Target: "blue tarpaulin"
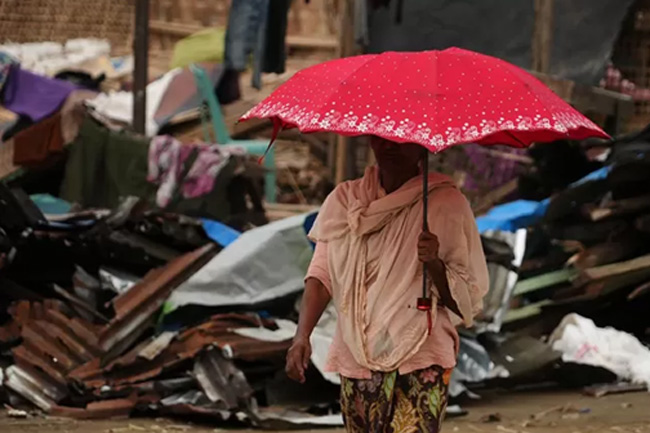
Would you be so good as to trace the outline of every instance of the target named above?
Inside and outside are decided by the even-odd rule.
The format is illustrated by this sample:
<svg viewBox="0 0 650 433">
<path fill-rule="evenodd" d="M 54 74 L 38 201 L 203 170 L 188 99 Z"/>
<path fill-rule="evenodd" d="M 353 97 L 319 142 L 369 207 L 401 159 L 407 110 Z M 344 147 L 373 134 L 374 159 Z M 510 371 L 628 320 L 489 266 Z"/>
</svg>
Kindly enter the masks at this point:
<svg viewBox="0 0 650 433">
<path fill-rule="evenodd" d="M 202 219 L 202 224 L 205 231 L 209 238 L 221 246 L 226 247 L 236 240 L 241 234 L 241 233 L 226 225 L 217 221 L 206 219 Z"/>
<path fill-rule="evenodd" d="M 65 214 L 70 212 L 72 205 L 68 202 L 59 198 L 53 196 L 49 194 L 35 194 L 30 196 L 30 198 L 36 205 L 40 209 L 43 214 L 56 215 Z"/>
<path fill-rule="evenodd" d="M 477 225 L 480 233 L 490 230 L 496 230 L 513 232 L 517 230 L 531 225 L 540 220 L 544 215 L 548 206 L 548 200 L 540 202 L 521 200 L 516 201 L 497 206 L 490 210 L 487 214 L 476 219 Z"/>
<path fill-rule="evenodd" d="M 496 230 L 513 232 L 519 229 L 530 226 L 542 219 L 546 212 L 551 199 L 546 199 L 540 202 L 534 201 L 519 200 L 494 207 L 487 214 L 476 219 L 477 225 L 480 233 L 490 230 Z M 591 181 L 605 179 L 610 171 L 611 167 L 607 166 L 591 173 L 570 185 L 570 187 L 576 186 Z"/>
</svg>

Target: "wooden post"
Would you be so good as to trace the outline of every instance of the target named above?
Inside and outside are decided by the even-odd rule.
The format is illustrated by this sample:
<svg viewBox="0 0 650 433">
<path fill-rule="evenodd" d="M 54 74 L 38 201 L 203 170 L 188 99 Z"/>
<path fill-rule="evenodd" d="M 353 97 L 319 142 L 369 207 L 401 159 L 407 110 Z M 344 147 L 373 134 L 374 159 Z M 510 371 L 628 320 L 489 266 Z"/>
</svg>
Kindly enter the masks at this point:
<svg viewBox="0 0 650 433">
<path fill-rule="evenodd" d="M 552 46 L 553 24 L 553 18 L 554 0 L 534 0 L 535 19 L 534 24 L 532 46 L 532 69 L 539 72 L 548 73 L 550 69 L 550 65 Z"/>
<path fill-rule="evenodd" d="M 136 0 L 135 9 L 135 25 L 134 54 L 135 62 L 133 76 L 134 80 L 133 93 L 133 126 L 135 131 L 141 134 L 145 134 L 146 114 L 146 90 L 148 79 L 148 58 L 149 24 L 149 0 Z"/>
<path fill-rule="evenodd" d="M 339 38 L 337 50 L 337 57 L 347 57 L 355 54 L 353 19 L 353 2 L 350 0 L 339 0 L 338 4 L 339 22 Z M 338 184 L 348 179 L 351 174 L 351 165 L 349 162 L 350 156 L 354 151 L 354 147 L 350 138 L 339 135 L 336 141 L 336 155 L 335 178 L 335 183 Z"/>
</svg>

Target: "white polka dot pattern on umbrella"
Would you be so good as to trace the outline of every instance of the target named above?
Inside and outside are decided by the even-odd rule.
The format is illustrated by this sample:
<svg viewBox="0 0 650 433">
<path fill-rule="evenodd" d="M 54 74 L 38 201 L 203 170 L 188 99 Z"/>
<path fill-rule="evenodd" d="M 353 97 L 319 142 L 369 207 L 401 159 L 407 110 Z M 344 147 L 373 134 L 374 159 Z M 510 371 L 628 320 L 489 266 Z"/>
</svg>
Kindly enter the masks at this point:
<svg viewBox="0 0 650 433">
<path fill-rule="evenodd" d="M 347 135 L 377 135 L 398 142 L 419 143 L 435 153 L 453 145 L 466 143 L 497 144 L 525 147 L 534 142 L 546 142 L 558 139 L 583 139 L 591 137 L 609 138 L 600 128 L 557 96 L 541 82 L 523 70 L 500 59 L 456 48 L 441 51 L 401 53 L 389 52 L 378 55 L 366 55 L 329 61 L 306 69 L 298 73 L 266 99 L 243 116 L 242 120 L 253 118 L 268 118 L 286 128 L 297 128 L 305 133 L 326 131 Z"/>
</svg>

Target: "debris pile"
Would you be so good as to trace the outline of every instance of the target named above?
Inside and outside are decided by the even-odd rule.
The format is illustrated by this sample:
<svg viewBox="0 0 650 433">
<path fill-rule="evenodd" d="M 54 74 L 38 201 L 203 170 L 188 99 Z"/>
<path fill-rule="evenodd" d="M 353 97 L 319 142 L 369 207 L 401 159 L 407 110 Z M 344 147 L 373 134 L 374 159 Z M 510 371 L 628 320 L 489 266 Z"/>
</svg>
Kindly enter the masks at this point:
<svg viewBox="0 0 650 433">
<path fill-rule="evenodd" d="M 650 362 L 650 351 L 643 345 L 650 340 L 650 329 L 645 317 L 650 306 L 650 232 L 648 228 L 650 209 L 650 133 L 647 129 L 639 134 L 600 145 L 608 148 L 604 163 L 591 163 L 572 145 L 556 143 L 548 154 L 538 148 L 530 150 L 537 167 L 520 181 L 520 195 L 531 199 L 511 202 L 496 207 L 476 220 L 483 235 L 490 238 L 490 245 L 484 244 L 489 262 L 500 254 L 503 260 L 490 264 L 491 286 L 482 320 L 492 323 L 479 324 L 475 337 L 490 358 L 484 364 L 492 374 L 463 377 L 470 389 L 487 386 L 546 386 L 549 382 L 568 387 L 588 387 L 584 390 L 592 396 L 650 388 L 650 375 L 642 369 L 629 368 L 633 363 Z M 509 245 L 495 244 L 494 238 L 506 240 Z M 551 196 L 539 201 L 533 199 L 546 194 Z M 462 348 L 459 369 L 463 368 Z M 553 159 L 561 159 L 565 160 L 553 165 Z"/>
<path fill-rule="evenodd" d="M 242 329 L 274 331 L 277 327 L 275 321 L 255 307 L 231 307 L 227 311 L 205 310 L 200 313 L 175 310 L 166 302 L 174 290 L 185 283 L 219 255 L 222 248 L 210 239 L 218 239 L 222 244 L 237 243 L 238 233 L 214 221 L 208 222 L 177 215 L 147 210 L 142 200 L 129 198 L 113 211 L 83 211 L 45 216 L 31 198 L 20 191 L 0 187 L 3 206 L 0 219 L 2 247 L 0 345 L 0 364 L 3 374 L 2 389 L 12 407 L 21 407 L 28 403 L 49 414 L 84 419 L 128 416 L 136 411 L 207 416 L 223 420 L 233 419 L 267 427 L 283 421 L 260 410 L 255 402 L 264 403 L 277 384 L 291 338 L 266 343 L 237 332 Z M 298 226 L 306 248 L 310 248 L 302 224 L 303 216 Z M 268 233 L 274 229 L 272 224 L 261 228 Z"/>
</svg>

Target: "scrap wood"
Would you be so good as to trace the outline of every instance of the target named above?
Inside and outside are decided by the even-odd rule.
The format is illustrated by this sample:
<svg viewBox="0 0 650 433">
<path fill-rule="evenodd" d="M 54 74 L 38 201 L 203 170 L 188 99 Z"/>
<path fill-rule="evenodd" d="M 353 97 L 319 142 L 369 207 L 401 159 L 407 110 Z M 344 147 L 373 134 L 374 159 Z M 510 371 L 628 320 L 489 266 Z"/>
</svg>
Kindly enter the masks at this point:
<svg viewBox="0 0 650 433">
<path fill-rule="evenodd" d="M 511 194 L 516 191 L 519 186 L 519 179 L 514 179 L 485 194 L 473 208 L 476 215 L 482 215 L 488 211 L 497 204 L 502 201 Z"/>
<path fill-rule="evenodd" d="M 586 298 L 595 298 L 607 295 L 620 289 L 624 289 L 647 280 L 650 276 L 650 268 L 645 268 L 623 274 L 617 275 L 607 278 L 589 283 L 583 287 L 583 291 Z"/>
<path fill-rule="evenodd" d="M 650 215 L 643 215 L 645 216 L 638 217 L 635 221 L 635 228 L 640 231 L 644 233 L 650 233 Z"/>
<path fill-rule="evenodd" d="M 544 300 L 539 302 L 527 305 L 523 307 L 515 309 L 510 309 L 507 313 L 503 321 L 504 324 L 508 324 L 531 318 L 532 317 L 540 315 L 543 308 L 554 303 L 550 300 Z"/>
<path fill-rule="evenodd" d="M 644 242 L 636 236 L 628 236 L 618 241 L 611 241 L 603 243 L 584 249 L 569 259 L 567 263 L 578 269 L 582 270 L 605 265 L 628 259 L 629 257 L 634 256 L 636 252 L 644 248 Z"/>
<path fill-rule="evenodd" d="M 583 207 L 583 213 L 592 221 L 599 221 L 616 216 L 620 216 L 635 213 L 650 208 L 650 195 L 644 195 L 642 196 L 610 202 L 603 206 L 588 204 Z"/>
<path fill-rule="evenodd" d="M 579 273 L 576 270 L 569 268 L 556 271 L 554 271 L 518 282 L 514 289 L 513 296 L 518 296 L 543 289 L 552 287 L 569 281 Z"/>
<path fill-rule="evenodd" d="M 613 264 L 583 270 L 580 274 L 579 278 L 576 279 L 575 284 L 580 285 L 591 281 L 600 280 L 618 275 L 650 268 L 650 255 L 644 255 L 630 260 Z"/>
<path fill-rule="evenodd" d="M 599 398 L 608 395 L 612 394 L 616 394 L 636 392 L 644 392 L 648 390 L 647 385 L 635 384 L 628 383 L 624 382 L 613 384 L 608 384 L 596 385 L 588 387 L 583 390 L 585 394 L 594 397 Z"/>
<path fill-rule="evenodd" d="M 650 291 L 650 281 L 639 286 L 630 293 L 627 298 L 630 301 L 634 300 L 649 293 Z"/>
<path fill-rule="evenodd" d="M 270 221 L 275 221 L 286 218 L 306 213 L 317 211 L 319 208 L 318 206 L 310 205 L 285 204 L 277 203 L 267 203 L 265 207 L 266 207 L 266 214 Z"/>
</svg>

